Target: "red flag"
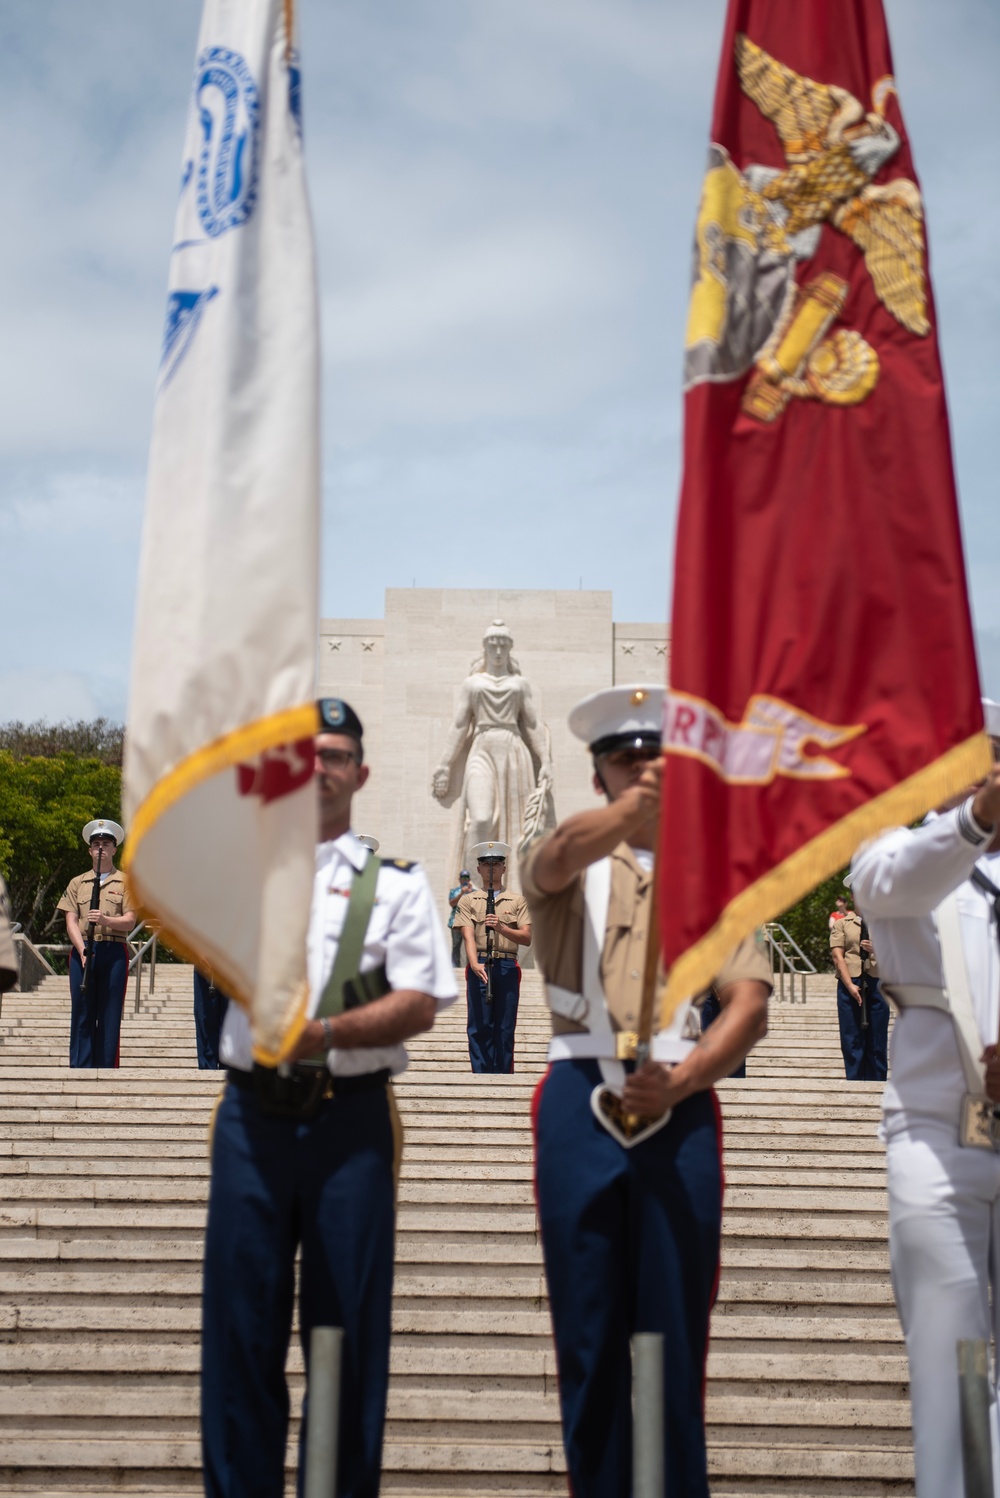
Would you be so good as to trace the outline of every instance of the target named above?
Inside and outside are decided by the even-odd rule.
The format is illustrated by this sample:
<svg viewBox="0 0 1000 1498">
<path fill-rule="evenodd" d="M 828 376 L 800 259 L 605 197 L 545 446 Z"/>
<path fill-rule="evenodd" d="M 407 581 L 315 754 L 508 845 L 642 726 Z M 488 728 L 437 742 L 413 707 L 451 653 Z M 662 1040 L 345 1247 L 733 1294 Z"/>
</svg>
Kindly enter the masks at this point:
<svg viewBox="0 0 1000 1498">
<path fill-rule="evenodd" d="M 905 823 L 982 775 L 990 762 L 980 703 L 920 194 L 898 99 L 881 0 L 730 0 L 706 175 L 698 214 L 685 362 L 685 459 L 675 563 L 670 691 L 666 713 L 661 915 L 665 957 L 671 968 L 664 1010 L 707 985 L 735 943 L 846 862 L 860 841 L 886 825 Z"/>
</svg>

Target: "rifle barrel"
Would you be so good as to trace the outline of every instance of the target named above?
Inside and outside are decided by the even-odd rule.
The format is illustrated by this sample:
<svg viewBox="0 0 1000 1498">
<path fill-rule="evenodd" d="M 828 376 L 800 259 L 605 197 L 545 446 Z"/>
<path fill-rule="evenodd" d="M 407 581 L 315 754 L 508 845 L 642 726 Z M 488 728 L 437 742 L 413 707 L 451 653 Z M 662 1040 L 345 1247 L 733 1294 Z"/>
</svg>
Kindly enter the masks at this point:
<svg viewBox="0 0 1000 1498">
<path fill-rule="evenodd" d="M 491 1006 L 493 1002 L 493 971 L 494 949 L 494 933 L 492 927 L 486 926 L 486 964 L 487 972 L 486 1003 Z M 494 874 L 494 866 L 490 863 L 490 880 L 487 892 L 486 915 L 495 915 L 495 894 L 493 882 Z"/>
<path fill-rule="evenodd" d="M 85 957 L 82 990 L 84 994 L 89 994 L 92 984 L 91 976 L 93 964 L 93 957 L 96 935 L 96 925 L 89 922 L 85 950 Z M 101 892 L 100 873 L 101 855 L 98 856 L 98 864 L 94 874 L 94 880 L 89 907 L 92 912 L 99 909 Z"/>
</svg>

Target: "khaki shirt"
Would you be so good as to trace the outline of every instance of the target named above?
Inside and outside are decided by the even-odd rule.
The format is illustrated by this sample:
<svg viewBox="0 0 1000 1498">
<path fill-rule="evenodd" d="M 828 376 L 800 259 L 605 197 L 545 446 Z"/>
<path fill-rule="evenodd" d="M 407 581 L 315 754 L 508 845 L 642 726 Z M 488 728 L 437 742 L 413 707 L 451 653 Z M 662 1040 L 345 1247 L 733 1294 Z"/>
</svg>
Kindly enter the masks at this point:
<svg viewBox="0 0 1000 1498">
<path fill-rule="evenodd" d="M 627 844 L 621 842 L 611 855 L 611 883 L 607 927 L 601 963 L 601 976 L 613 1029 L 635 1031 L 639 1022 L 647 930 L 651 914 L 652 872 L 643 869 Z M 584 872 L 559 894 L 544 894 L 534 882 L 534 864 L 548 837 L 541 838 L 531 847 L 519 870 L 531 914 L 537 959 L 547 981 L 578 994 L 581 988 L 584 917 Z M 739 980 L 758 980 L 772 986 L 770 966 L 761 946 L 750 936 L 741 943 L 721 969 L 713 985 L 717 990 Z M 587 1028 L 553 1013 L 553 1033 L 578 1032 Z M 666 981 L 662 967 L 658 976 L 658 988 Z"/>
<path fill-rule="evenodd" d="M 0 875 L 0 994 L 17 984 L 19 974 L 19 967 L 11 927 L 9 902 L 4 881 Z"/>
<path fill-rule="evenodd" d="M 454 929 L 473 926 L 477 953 L 486 951 L 486 927 L 485 923 L 487 895 L 486 891 L 475 890 L 462 896 L 456 910 Z M 497 889 L 495 893 L 495 912 L 500 921 L 507 926 L 516 927 L 529 926 L 531 919 L 527 903 L 522 895 Z M 518 944 L 494 930 L 494 951 L 501 955 L 514 955 L 519 951 Z"/>
<path fill-rule="evenodd" d="M 857 913 L 851 912 L 835 922 L 830 932 L 830 951 L 838 950 L 843 951 L 848 972 L 852 979 L 859 977 L 862 971 L 861 952 L 861 917 Z M 878 977 L 878 966 L 874 955 L 865 958 L 864 971 L 870 977 Z"/>
<path fill-rule="evenodd" d="M 81 932 L 86 939 L 88 932 L 90 905 L 95 874 L 92 869 L 71 880 L 56 909 L 66 912 L 74 912 L 78 918 Z M 99 905 L 102 915 L 117 917 L 132 908 L 124 874 L 116 868 L 112 868 L 110 876 L 102 886 Z M 95 941 L 124 940 L 126 933 L 109 931 L 99 927 L 95 935 Z"/>
</svg>

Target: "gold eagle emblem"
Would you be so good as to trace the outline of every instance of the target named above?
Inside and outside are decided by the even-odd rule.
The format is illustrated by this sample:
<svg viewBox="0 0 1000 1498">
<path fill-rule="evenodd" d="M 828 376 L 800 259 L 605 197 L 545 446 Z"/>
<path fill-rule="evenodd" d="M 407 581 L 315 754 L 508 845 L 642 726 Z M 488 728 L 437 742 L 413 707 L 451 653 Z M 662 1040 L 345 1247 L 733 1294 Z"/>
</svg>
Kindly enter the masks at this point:
<svg viewBox="0 0 1000 1498">
<path fill-rule="evenodd" d="M 788 165 L 760 187 L 760 197 L 785 209 L 784 221 L 774 229 L 788 241 L 799 232 L 829 222 L 862 250 L 877 296 L 903 326 L 918 336 L 929 333 L 925 295 L 923 214 L 919 190 L 911 180 L 901 179 L 876 187 L 872 179 L 900 148 L 900 136 L 884 115 L 886 100 L 895 89 L 891 79 L 881 79 L 873 91 L 873 110 L 868 112 L 850 92 L 836 86 L 820 84 L 787 68 L 742 34 L 735 39 L 736 64 L 742 89 L 778 130 Z"/>
<path fill-rule="evenodd" d="M 685 385 L 731 379 L 753 370 L 741 408 L 760 421 L 773 422 L 795 397 L 844 406 L 860 403 L 877 386 L 880 370 L 877 352 L 856 329 L 833 327 L 847 300 L 848 283 L 828 269 L 801 286 L 795 280 L 795 265 L 817 255 L 825 224 L 849 238 L 861 251 L 877 297 L 899 324 L 918 337 L 928 334 L 922 204 L 916 184 L 903 178 L 878 186 L 873 179 L 901 147 L 900 135 L 884 114 L 895 85 L 889 76 L 876 82 L 869 111 L 848 90 L 797 74 L 740 33 L 735 41 L 735 62 L 741 88 L 776 129 L 785 153 L 783 169 L 752 163 L 740 171 L 721 145 L 712 144 L 696 229 L 694 269 L 685 356 Z"/>
</svg>

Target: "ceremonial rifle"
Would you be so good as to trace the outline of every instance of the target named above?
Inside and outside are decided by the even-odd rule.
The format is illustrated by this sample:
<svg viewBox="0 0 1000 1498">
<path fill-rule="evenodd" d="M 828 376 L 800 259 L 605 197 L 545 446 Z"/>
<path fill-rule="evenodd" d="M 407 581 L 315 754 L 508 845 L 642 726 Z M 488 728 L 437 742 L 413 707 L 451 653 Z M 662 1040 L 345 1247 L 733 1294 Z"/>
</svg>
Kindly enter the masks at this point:
<svg viewBox="0 0 1000 1498">
<path fill-rule="evenodd" d="M 85 947 L 82 992 L 85 996 L 89 996 L 92 990 L 92 979 L 93 959 L 96 936 L 96 923 L 89 922 Z M 97 862 L 94 872 L 94 880 L 89 907 L 91 912 L 99 910 L 101 891 L 100 872 L 103 859 L 103 845 L 99 842 Z"/>
<path fill-rule="evenodd" d="M 486 929 L 486 963 L 487 977 L 485 1003 L 490 1008 L 493 1003 L 493 973 L 494 951 L 494 929 L 487 924 Z M 495 861 L 489 860 L 489 882 L 487 890 L 486 916 L 495 915 L 495 900 L 494 879 Z"/>
<path fill-rule="evenodd" d="M 861 960 L 861 971 L 858 982 L 859 989 L 861 996 L 861 1027 L 863 1032 L 868 1032 L 870 1021 L 870 999 L 868 983 L 868 977 L 865 971 L 865 964 L 868 954 L 865 953 L 863 943 L 869 939 L 868 927 L 864 918 L 860 917 L 859 949 Z"/>
</svg>

